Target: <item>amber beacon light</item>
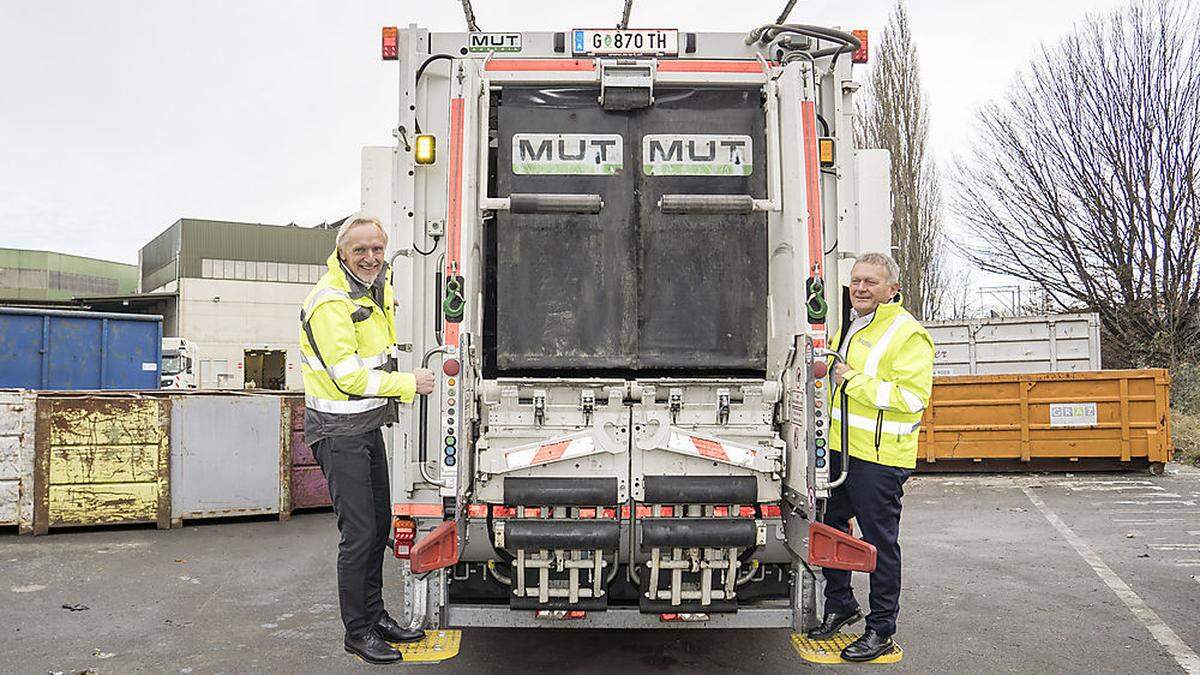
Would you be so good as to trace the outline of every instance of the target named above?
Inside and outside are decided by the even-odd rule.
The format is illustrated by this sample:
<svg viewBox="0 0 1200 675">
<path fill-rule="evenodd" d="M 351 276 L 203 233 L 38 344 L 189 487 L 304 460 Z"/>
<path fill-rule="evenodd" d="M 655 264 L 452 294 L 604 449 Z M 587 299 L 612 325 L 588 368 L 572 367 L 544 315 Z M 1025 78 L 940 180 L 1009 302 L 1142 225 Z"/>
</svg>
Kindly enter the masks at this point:
<svg viewBox="0 0 1200 675">
<path fill-rule="evenodd" d="M 417 135 L 414 145 L 414 150 L 415 160 L 418 165 L 430 165 L 434 163 L 436 158 L 436 141 L 434 135 L 425 134 Z"/>
</svg>

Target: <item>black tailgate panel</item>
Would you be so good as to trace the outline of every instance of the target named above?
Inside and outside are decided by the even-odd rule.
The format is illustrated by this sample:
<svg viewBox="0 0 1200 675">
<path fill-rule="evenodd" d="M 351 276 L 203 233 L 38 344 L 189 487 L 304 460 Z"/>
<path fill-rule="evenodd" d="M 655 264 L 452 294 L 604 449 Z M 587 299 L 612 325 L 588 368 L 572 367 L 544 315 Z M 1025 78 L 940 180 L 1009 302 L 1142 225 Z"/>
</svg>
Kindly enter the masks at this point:
<svg viewBox="0 0 1200 675">
<path fill-rule="evenodd" d="M 486 230 L 488 289 L 485 296 L 485 376 L 546 374 L 550 371 L 630 376 L 679 372 L 745 373 L 765 371 L 766 333 L 766 217 L 763 213 L 724 215 L 663 215 L 657 206 L 661 194 L 739 194 L 765 198 L 766 171 L 763 116 L 758 89 L 666 89 L 655 92 L 655 106 L 629 112 L 606 112 L 598 106 L 596 88 L 507 87 L 493 100 L 496 141 L 493 194 L 504 198 L 514 193 L 573 193 L 601 195 L 604 207 L 598 215 L 498 213 Z M 753 138 L 753 170 L 750 176 L 645 176 L 642 167 L 642 139 L 645 134 L 746 134 Z M 623 169 L 614 175 L 533 175 L 513 173 L 513 133 L 620 134 L 623 138 Z"/>
<path fill-rule="evenodd" d="M 765 370 L 766 349 L 767 265 L 766 213 L 663 215 L 657 205 L 662 194 L 748 195 L 765 199 L 766 174 L 764 122 L 759 90 L 689 90 L 655 91 L 655 105 L 640 116 L 639 134 L 717 134 L 748 135 L 752 138 L 753 162 L 750 176 L 646 176 L 642 171 L 642 143 L 634 143 L 641 184 L 639 206 L 641 260 L 639 266 L 639 368 L 648 369 Z"/>
</svg>

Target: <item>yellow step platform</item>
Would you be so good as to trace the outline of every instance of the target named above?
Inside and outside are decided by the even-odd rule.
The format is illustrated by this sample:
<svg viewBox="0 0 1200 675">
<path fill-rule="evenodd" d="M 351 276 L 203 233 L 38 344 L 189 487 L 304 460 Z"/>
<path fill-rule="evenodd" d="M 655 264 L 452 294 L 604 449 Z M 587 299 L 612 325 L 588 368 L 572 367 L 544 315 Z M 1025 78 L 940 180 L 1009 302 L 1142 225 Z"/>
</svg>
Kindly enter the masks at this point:
<svg viewBox="0 0 1200 675">
<path fill-rule="evenodd" d="M 809 662 L 819 664 L 835 664 L 852 663 L 844 660 L 840 657 L 840 652 L 851 643 L 859 638 L 861 634 L 841 633 L 824 640 L 811 639 L 801 634 L 792 634 L 791 641 L 794 648 L 800 657 Z M 893 651 L 867 663 L 876 664 L 886 664 L 899 662 L 903 657 L 903 651 L 897 643 Z"/>
<path fill-rule="evenodd" d="M 461 630 L 428 630 L 425 637 L 420 641 L 408 643 L 394 644 L 403 654 L 404 663 L 434 663 L 444 661 L 455 657 L 459 651 L 461 639 Z"/>
</svg>

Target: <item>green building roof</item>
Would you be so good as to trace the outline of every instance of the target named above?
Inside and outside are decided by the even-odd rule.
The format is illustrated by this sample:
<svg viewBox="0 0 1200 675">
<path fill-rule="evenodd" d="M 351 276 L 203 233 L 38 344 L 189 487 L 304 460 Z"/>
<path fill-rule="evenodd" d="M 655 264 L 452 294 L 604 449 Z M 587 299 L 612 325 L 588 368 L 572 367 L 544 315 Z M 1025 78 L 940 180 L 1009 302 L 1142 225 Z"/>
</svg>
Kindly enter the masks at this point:
<svg viewBox="0 0 1200 675">
<path fill-rule="evenodd" d="M 138 268 L 134 265 L 48 251 L 0 248 L 0 300 L 67 300 L 77 297 L 116 295 L 137 292 Z"/>
</svg>

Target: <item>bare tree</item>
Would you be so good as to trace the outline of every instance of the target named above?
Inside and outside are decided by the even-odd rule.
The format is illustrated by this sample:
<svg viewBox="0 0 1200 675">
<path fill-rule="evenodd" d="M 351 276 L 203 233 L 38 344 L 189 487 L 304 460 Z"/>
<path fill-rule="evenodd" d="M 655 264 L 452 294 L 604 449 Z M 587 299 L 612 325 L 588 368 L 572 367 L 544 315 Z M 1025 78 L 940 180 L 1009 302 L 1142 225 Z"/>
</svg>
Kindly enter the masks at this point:
<svg viewBox="0 0 1200 675">
<path fill-rule="evenodd" d="M 929 119 L 926 99 L 921 85 L 919 63 L 906 8 L 902 0 L 896 4 L 872 58 L 873 64 L 865 91 L 865 103 L 860 111 L 857 132 L 859 147 L 888 149 L 892 157 L 891 185 L 893 198 L 892 241 L 900 268 L 905 307 L 918 318 L 934 318 L 940 314 L 946 280 L 940 254 L 942 247 L 941 198 L 936 167 L 927 151 Z"/>
<path fill-rule="evenodd" d="M 982 269 L 1016 276 L 1039 284 L 1057 305 L 1098 311 L 1104 328 L 1130 364 L 1171 364 L 1200 355 L 1200 219 L 1197 170 L 1200 157 L 1200 21 L 1190 2 L 1147 0 L 1104 15 L 1090 16 L 1055 47 L 1043 48 L 1002 99 L 979 111 L 978 138 L 970 156 L 959 161 L 954 209 L 974 237 L 963 245 L 964 253 Z"/>
</svg>

